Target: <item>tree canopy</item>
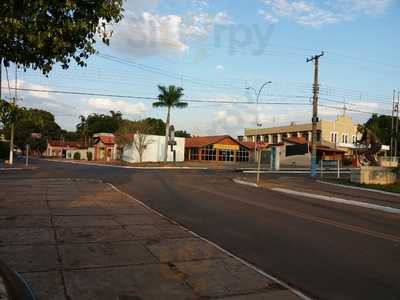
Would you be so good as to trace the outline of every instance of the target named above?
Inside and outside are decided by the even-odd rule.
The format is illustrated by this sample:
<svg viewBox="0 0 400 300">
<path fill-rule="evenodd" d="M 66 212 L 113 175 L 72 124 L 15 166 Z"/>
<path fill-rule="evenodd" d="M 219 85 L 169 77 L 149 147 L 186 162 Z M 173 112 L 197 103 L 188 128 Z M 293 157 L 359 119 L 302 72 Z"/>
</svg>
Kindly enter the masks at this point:
<svg viewBox="0 0 400 300">
<path fill-rule="evenodd" d="M 376 135 L 380 140 L 381 143 L 386 145 L 390 145 L 391 137 L 391 133 L 392 117 L 388 116 L 373 114 L 370 118 L 364 125 L 365 127 L 369 129 L 376 134 Z"/>
<path fill-rule="evenodd" d="M 82 137 L 88 136 L 89 137 L 96 133 L 113 133 L 118 130 L 119 127 L 122 122 L 122 113 L 118 112 L 110 111 L 110 115 L 100 114 L 93 113 L 86 117 L 80 116 L 80 122 L 77 126 L 77 130 Z"/>
<path fill-rule="evenodd" d="M 86 66 L 86 59 L 96 51 L 94 47 L 97 35 L 107 46 L 112 32 L 108 30 L 107 25 L 121 21 L 123 8 L 122 9 L 123 0 L 93 0 L 89 1 L 67 0 L 48 1 L 38 0 L 23 1 L 10 0 L 1 2 L 0 7 L 0 58 L 3 58 L 6 66 L 11 62 L 15 63 L 25 68 L 39 69 L 45 74 L 49 73 L 55 63 L 60 63 L 65 70 L 74 59 L 79 66 Z"/>
<path fill-rule="evenodd" d="M 185 108 L 189 105 L 185 102 L 182 102 L 181 99 L 184 94 L 183 93 L 183 88 L 174 86 L 175 85 L 171 85 L 167 87 L 158 85 L 158 88 L 160 93 L 158 97 L 158 101 L 157 101 L 153 103 L 153 107 L 157 108 L 161 107 L 174 108 L 172 107 L 181 108 Z"/>
<path fill-rule="evenodd" d="M 16 108 L 15 137 L 14 143 L 19 149 L 24 149 L 26 144 L 31 144 L 31 149 L 43 152 L 46 148 L 48 139 L 58 139 L 62 136 L 62 131 L 59 125 L 55 121 L 54 116 L 49 112 L 37 109 L 27 109 L 23 107 L 21 108 Z M 10 137 L 10 124 L 5 126 L 5 135 L 8 140 Z M 40 133 L 40 138 L 32 139 L 32 133 Z"/>
</svg>

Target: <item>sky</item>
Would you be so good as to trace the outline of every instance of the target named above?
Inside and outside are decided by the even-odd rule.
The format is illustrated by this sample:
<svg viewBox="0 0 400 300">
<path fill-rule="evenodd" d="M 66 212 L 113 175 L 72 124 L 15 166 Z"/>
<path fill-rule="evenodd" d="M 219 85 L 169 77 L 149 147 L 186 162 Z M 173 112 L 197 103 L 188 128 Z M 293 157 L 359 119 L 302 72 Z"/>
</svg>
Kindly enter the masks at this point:
<svg viewBox="0 0 400 300">
<path fill-rule="evenodd" d="M 255 128 L 257 120 L 264 127 L 283 125 L 293 122 L 303 123 L 311 120 L 312 109 L 310 100 L 312 96 L 313 64 L 305 60 L 324 51 L 325 55 L 320 58 L 320 90 L 319 113 L 321 118 L 333 119 L 345 112 L 357 122 L 364 122 L 374 113 L 391 114 L 393 90 L 400 89 L 399 79 L 400 63 L 398 31 L 400 27 L 400 0 L 146 0 L 129 0 L 125 2 L 124 18 L 120 23 L 111 25 L 112 35 L 110 47 L 97 43 L 98 54 L 89 58 L 86 69 L 72 65 L 67 71 L 56 65 L 47 79 L 38 71 L 17 71 L 17 87 L 46 91 L 61 91 L 85 93 L 80 95 L 33 91 L 29 92 L 18 91 L 19 105 L 44 109 L 53 113 L 59 125 L 68 130 L 74 130 L 80 115 L 121 111 L 126 118 L 134 120 L 150 117 L 165 119 L 166 110 L 152 108 L 152 99 L 158 95 L 157 85 L 177 85 L 184 88 L 184 98 L 189 104 L 188 109 L 172 111 L 172 121 L 175 127 L 197 135 L 229 134 L 235 136 L 243 134 L 244 128 Z M 272 81 L 262 91 L 257 106 L 255 93 L 266 81 Z M 11 87 L 15 84 L 15 72 L 12 65 L 8 71 Z M 8 87 L 4 69 L 2 87 Z M 3 89 L 3 95 L 8 96 L 10 91 Z"/>
</svg>

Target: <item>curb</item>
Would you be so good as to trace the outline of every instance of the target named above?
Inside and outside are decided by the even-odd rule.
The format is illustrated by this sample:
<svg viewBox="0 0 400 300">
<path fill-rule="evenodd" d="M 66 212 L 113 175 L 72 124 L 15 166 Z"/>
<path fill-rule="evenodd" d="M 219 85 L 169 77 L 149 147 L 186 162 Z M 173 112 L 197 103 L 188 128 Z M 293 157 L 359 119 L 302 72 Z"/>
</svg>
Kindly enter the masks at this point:
<svg viewBox="0 0 400 300">
<path fill-rule="evenodd" d="M 122 191 L 110 183 L 106 183 L 112 188 L 123 195 L 124 195 L 139 203 L 139 204 L 155 213 L 159 216 L 166 219 L 172 223 L 177 225 L 186 231 L 198 238 L 206 242 L 215 247 L 229 256 L 235 259 L 248 267 L 262 276 L 279 284 L 297 296 L 304 300 L 314 300 L 307 296 L 300 291 L 292 287 L 284 282 L 273 276 L 263 271 L 250 263 L 239 257 L 238 257 L 229 251 L 220 246 L 213 242 L 190 230 L 183 225 L 157 211 L 129 194 Z"/>
<path fill-rule="evenodd" d="M 335 183 L 325 182 L 327 181 L 316 180 L 316 182 L 328 185 L 346 188 L 358 190 L 373 192 L 381 194 L 393 196 L 400 197 L 400 193 L 396 193 L 384 191 L 368 188 L 359 187 L 355 186 L 339 184 Z"/>
<path fill-rule="evenodd" d="M 392 207 L 379 205 L 371 203 L 355 201 L 356 200 L 349 200 L 330 196 L 315 194 L 306 193 L 288 189 L 282 188 L 272 188 L 271 190 L 276 192 L 303 197 L 312 199 L 323 200 L 328 202 L 332 202 L 351 206 L 364 208 L 389 213 L 400 215 L 400 209 Z"/>
<path fill-rule="evenodd" d="M 254 187 L 258 188 L 259 187 L 256 183 L 250 182 L 236 178 L 234 178 L 233 181 L 234 182 L 238 184 Z"/>
</svg>

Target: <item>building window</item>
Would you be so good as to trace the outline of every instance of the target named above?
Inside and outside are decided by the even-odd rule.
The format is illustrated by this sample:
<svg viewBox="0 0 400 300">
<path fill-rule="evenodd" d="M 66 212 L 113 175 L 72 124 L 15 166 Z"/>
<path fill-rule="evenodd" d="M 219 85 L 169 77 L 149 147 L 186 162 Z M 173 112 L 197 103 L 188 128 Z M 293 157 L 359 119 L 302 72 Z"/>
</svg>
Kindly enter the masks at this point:
<svg viewBox="0 0 400 300">
<path fill-rule="evenodd" d="M 233 150 L 221 149 L 219 151 L 219 161 L 228 161 L 233 162 L 234 160 L 234 152 Z"/>
<path fill-rule="evenodd" d="M 190 154 L 190 160 L 198 160 L 199 158 L 199 149 L 197 148 L 192 148 Z"/>
<path fill-rule="evenodd" d="M 216 159 L 216 149 L 214 149 L 212 145 L 210 145 L 203 149 L 201 149 L 201 152 L 202 160 L 209 161 L 215 161 Z"/>
<path fill-rule="evenodd" d="M 348 135 L 346 134 L 342 134 L 342 143 L 343 143 L 347 144 L 348 142 Z"/>
<path fill-rule="evenodd" d="M 337 134 L 338 136 L 337 132 L 331 132 L 331 141 L 332 143 L 336 143 L 338 142 L 338 138 Z"/>
<path fill-rule="evenodd" d="M 257 142 L 261 141 L 261 136 L 259 135 L 257 135 L 256 140 L 257 138 Z"/>
<path fill-rule="evenodd" d="M 236 156 L 237 154 L 236 160 L 239 162 L 248 162 L 249 160 L 249 153 L 248 149 L 244 148 L 245 147 L 240 147 L 239 151 L 237 151 Z"/>
<path fill-rule="evenodd" d="M 355 144 L 356 144 L 356 136 L 354 135 L 352 135 L 352 143 Z"/>
</svg>

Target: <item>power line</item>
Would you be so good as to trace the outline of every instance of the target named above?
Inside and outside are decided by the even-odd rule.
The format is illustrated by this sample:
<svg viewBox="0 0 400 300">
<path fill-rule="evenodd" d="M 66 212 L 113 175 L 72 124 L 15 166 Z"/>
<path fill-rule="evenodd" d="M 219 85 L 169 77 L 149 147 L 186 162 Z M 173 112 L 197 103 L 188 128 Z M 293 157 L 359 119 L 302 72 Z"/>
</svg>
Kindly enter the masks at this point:
<svg viewBox="0 0 400 300">
<path fill-rule="evenodd" d="M 47 93 L 62 94 L 74 95 L 89 96 L 93 96 L 115 98 L 133 99 L 140 100 L 157 100 L 159 99 L 156 97 L 135 96 L 131 95 L 105 94 L 103 93 L 76 92 L 78 91 L 53 90 L 41 89 L 19 88 L 10 88 L 15 89 L 20 91 L 31 92 Z M 243 101 L 221 100 L 211 99 L 207 100 L 195 99 L 181 99 L 185 102 L 204 103 L 209 103 L 232 104 L 255 104 L 251 101 Z M 309 103 L 289 102 L 284 102 L 277 101 L 275 102 L 260 102 L 260 104 L 271 105 L 309 105 Z"/>
</svg>

